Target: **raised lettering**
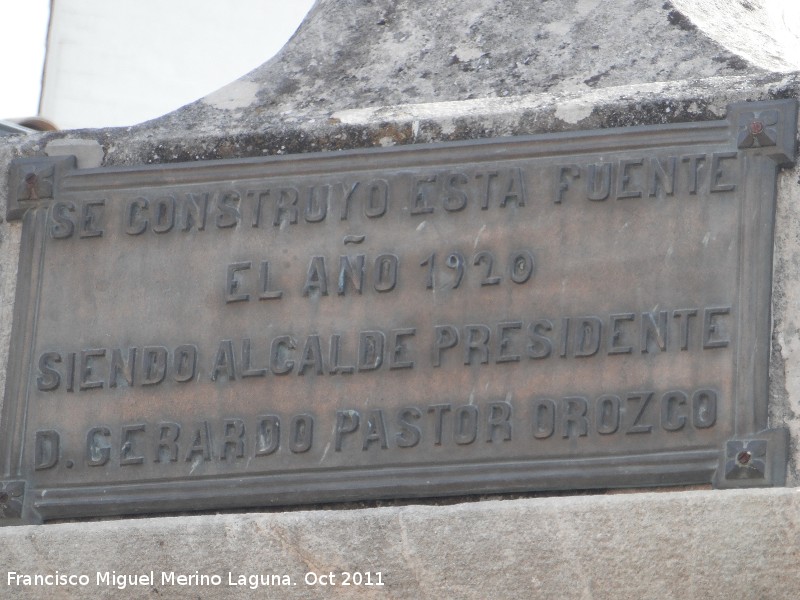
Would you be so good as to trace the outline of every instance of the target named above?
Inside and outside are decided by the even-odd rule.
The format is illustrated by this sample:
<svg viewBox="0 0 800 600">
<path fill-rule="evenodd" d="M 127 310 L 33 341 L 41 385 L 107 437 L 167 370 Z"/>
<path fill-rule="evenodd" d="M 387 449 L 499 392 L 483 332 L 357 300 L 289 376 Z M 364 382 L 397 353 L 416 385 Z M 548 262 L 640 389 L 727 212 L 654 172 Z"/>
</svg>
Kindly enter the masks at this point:
<svg viewBox="0 0 800 600">
<path fill-rule="evenodd" d="M 435 174 L 430 176 L 424 177 L 415 180 L 412 186 L 412 206 L 410 211 L 412 215 L 425 214 L 433 213 L 434 209 L 432 205 L 430 195 L 434 192 L 431 188 L 435 187 L 437 178 Z"/>
<path fill-rule="evenodd" d="M 323 375 L 323 363 L 322 352 L 320 343 L 320 339 L 318 335 L 309 335 L 306 340 L 301 356 L 298 368 L 297 374 L 301 376 L 304 375 L 307 368 L 312 368 L 314 373 L 318 375 Z"/>
<path fill-rule="evenodd" d="M 279 448 L 280 442 L 280 418 L 275 415 L 266 415 L 259 418 L 257 429 L 255 452 L 255 456 L 266 456 L 274 453 Z"/>
<path fill-rule="evenodd" d="M 336 411 L 336 420 L 334 430 L 334 447 L 335 451 L 341 451 L 345 435 L 353 433 L 358 429 L 360 422 L 360 414 L 354 410 L 347 410 L 345 411 Z"/>
<path fill-rule="evenodd" d="M 522 322 L 516 321 L 514 322 L 505 322 L 497 324 L 497 363 L 510 362 L 515 362 L 520 360 L 520 354 L 512 354 L 508 352 L 512 344 L 512 339 L 508 332 L 522 328 Z"/>
<path fill-rule="evenodd" d="M 97 201 L 87 201 L 82 204 L 79 231 L 79 237 L 84 238 L 99 237 L 103 235 L 104 231 L 99 225 L 99 221 L 102 214 L 102 209 L 105 205 L 105 200 L 99 200 Z"/>
<path fill-rule="evenodd" d="M 562 438 L 581 437 L 588 435 L 588 417 L 587 419 L 588 403 L 585 397 L 567 397 L 562 399 L 562 403 L 563 409 L 561 422 L 562 434 Z"/>
<path fill-rule="evenodd" d="M 110 459 L 111 447 L 109 440 L 111 433 L 108 427 L 103 426 L 91 428 L 87 433 L 86 444 L 87 456 L 86 454 L 87 465 L 92 466 L 102 466 L 108 463 Z"/>
<path fill-rule="evenodd" d="M 667 345 L 667 334 L 668 330 L 667 323 L 668 311 L 659 311 L 657 321 L 656 316 L 653 312 L 642 313 L 641 344 L 641 353 L 649 353 L 652 345 L 650 342 L 654 341 L 657 347 L 662 351 L 666 351 Z"/>
<path fill-rule="evenodd" d="M 231 190 L 218 195 L 217 204 L 218 213 L 216 217 L 216 226 L 219 228 L 230 228 L 237 225 L 241 217 L 239 209 L 240 196 L 238 192 Z"/>
<path fill-rule="evenodd" d="M 387 449 L 388 445 L 386 427 L 382 409 L 372 409 L 369 413 L 366 419 L 366 424 L 364 428 L 362 444 L 362 450 L 365 451 L 369 449 L 370 444 L 375 443 L 379 444 L 382 449 Z"/>
<path fill-rule="evenodd" d="M 627 394 L 626 399 L 627 406 L 631 409 L 631 414 L 634 418 L 625 433 L 628 434 L 649 433 L 653 430 L 653 425 L 640 423 L 642 420 L 653 394 L 652 392 L 634 392 Z"/>
<path fill-rule="evenodd" d="M 139 235 L 147 229 L 148 223 L 148 219 L 142 216 L 147 208 L 149 203 L 147 199 L 142 197 L 137 197 L 129 202 L 126 207 L 125 216 L 125 232 L 129 235 Z"/>
<path fill-rule="evenodd" d="M 46 352 L 41 354 L 38 363 L 38 368 L 40 373 L 37 377 L 37 388 L 41 391 L 50 391 L 58 388 L 61 381 L 61 374 L 53 367 L 53 363 L 60 363 L 62 359 L 60 354 L 56 352 Z"/>
<path fill-rule="evenodd" d="M 134 386 L 134 377 L 136 362 L 136 354 L 137 348 L 128 348 L 128 356 L 127 363 L 123 358 L 122 349 L 112 349 L 110 362 L 109 377 L 109 387 L 116 388 L 121 377 L 125 385 L 129 387 Z"/>
<path fill-rule="evenodd" d="M 619 345 L 624 332 L 620 329 L 620 323 L 626 321 L 633 321 L 635 317 L 634 313 L 623 313 L 621 314 L 612 314 L 609 319 L 610 325 L 610 334 L 608 338 L 608 354 L 627 354 L 632 352 L 632 346 L 628 345 Z"/>
<path fill-rule="evenodd" d="M 508 170 L 508 181 L 504 195 L 500 203 L 500 207 L 505 207 L 509 202 L 513 202 L 516 206 L 520 207 L 525 206 L 526 202 L 523 176 L 520 168 L 512 168 Z"/>
<path fill-rule="evenodd" d="M 54 467 L 58 462 L 60 455 L 60 436 L 58 432 L 54 430 L 40 430 L 35 432 L 34 457 L 34 470 L 45 470 Z"/>
<path fill-rule="evenodd" d="M 166 375 L 167 365 L 167 348 L 161 346 L 143 347 L 142 374 L 140 379 L 142 385 L 152 385 L 161 383 L 164 379 Z"/>
<path fill-rule="evenodd" d="M 477 358 L 478 363 L 485 364 L 489 362 L 489 350 L 488 345 L 491 331 L 488 326 L 480 324 L 474 325 L 465 325 L 464 330 L 465 343 L 464 350 L 464 365 L 474 364 L 474 358 Z"/>
<path fill-rule="evenodd" d="M 245 271 L 251 269 L 251 261 L 229 264 L 227 268 L 226 291 L 225 299 L 226 303 L 245 301 L 249 300 L 249 294 L 245 293 L 238 293 L 241 288 L 241 282 L 236 274 L 241 271 Z"/>
<path fill-rule="evenodd" d="M 587 189 L 587 196 L 589 200 L 596 201 L 604 201 L 609 197 L 611 186 L 611 162 L 599 165 L 592 164 L 588 166 Z M 598 182 L 597 170 L 601 170 L 601 174 Z"/>
<path fill-rule="evenodd" d="M 493 276 L 492 273 L 494 262 L 494 257 L 489 251 L 481 251 L 474 256 L 473 265 L 477 266 L 482 263 L 486 263 L 486 272 L 480 283 L 481 286 L 498 285 L 502 279 L 498 276 Z"/>
<path fill-rule="evenodd" d="M 546 439 L 552 436 L 555 430 L 555 417 L 556 411 L 555 402 L 548 398 L 539 398 L 533 400 L 532 409 L 533 423 L 532 423 L 534 439 Z"/>
<path fill-rule="evenodd" d="M 574 164 L 557 166 L 557 175 L 556 179 L 558 182 L 554 203 L 559 204 L 562 202 L 564 194 L 568 189 L 571 181 L 580 177 L 580 171 L 577 165 Z M 568 174 L 569 179 L 565 178 Z"/>
<path fill-rule="evenodd" d="M 341 336 L 338 334 L 332 334 L 330 340 L 330 368 L 329 372 L 332 374 L 350 374 L 355 372 L 355 365 L 343 365 L 340 363 L 341 345 Z"/>
<path fill-rule="evenodd" d="M 528 331 L 530 342 L 526 348 L 528 357 L 532 359 L 541 359 L 549 357 L 552 352 L 552 340 L 543 333 L 553 331 L 553 323 L 545 318 L 528 324 Z"/>
<path fill-rule="evenodd" d="M 437 367 L 441 366 L 441 357 L 444 350 L 455 347 L 458 344 L 459 336 L 457 328 L 451 325 L 435 326 L 435 340 L 433 348 L 433 366 Z"/>
<path fill-rule="evenodd" d="M 306 452 L 311 448 L 313 440 L 314 419 L 311 415 L 305 414 L 293 416 L 289 425 L 289 448 L 292 453 L 302 453 Z"/>
<path fill-rule="evenodd" d="M 619 397 L 614 395 L 607 395 L 597 398 L 595 405 L 596 427 L 597 432 L 602 435 L 614 434 L 618 429 L 620 422 L 620 406 L 621 402 Z"/>
<path fill-rule="evenodd" d="M 650 197 L 654 197 L 658 195 L 659 190 L 663 189 L 666 196 L 673 196 L 677 157 L 671 156 L 666 159 L 666 169 L 662 164 L 657 157 L 650 157 L 650 176 L 648 193 Z"/>
<path fill-rule="evenodd" d="M 491 442 L 495 441 L 495 433 L 498 433 L 497 439 L 504 441 L 508 441 L 512 439 L 512 425 L 511 421 L 512 413 L 512 406 L 510 402 L 504 401 L 499 402 L 493 402 L 488 405 L 488 410 L 486 434 L 486 442 Z"/>
<path fill-rule="evenodd" d="M 325 258 L 322 256 L 313 256 L 309 264 L 305 283 L 302 292 L 303 296 L 315 295 L 328 296 L 327 277 Z"/>
<path fill-rule="evenodd" d="M 598 317 L 592 316 L 578 318 L 575 333 L 574 357 L 587 357 L 595 355 L 599 351 L 602 327 L 602 322 Z"/>
<path fill-rule="evenodd" d="M 364 331 L 359 333 L 358 360 L 358 371 L 367 371 L 374 370 L 380 367 L 383 362 L 383 357 L 386 339 L 384 333 L 380 331 Z"/>
<path fill-rule="evenodd" d="M 404 328 L 400 329 L 394 329 L 390 331 L 389 350 L 389 370 L 398 369 L 413 368 L 415 363 L 409 357 L 410 352 L 405 338 L 413 337 L 416 333 L 416 328 Z"/>
<path fill-rule="evenodd" d="M 216 381 L 220 375 L 225 375 L 228 381 L 232 381 L 236 379 L 236 371 L 232 340 L 221 340 L 216 353 L 210 375 L 211 381 Z"/>
<path fill-rule="evenodd" d="M 630 189 L 629 186 L 631 178 L 630 169 L 634 167 L 641 167 L 643 164 L 643 159 L 638 159 L 620 160 L 618 164 L 617 185 L 616 195 L 617 199 L 636 198 L 642 197 L 642 191 L 638 189 Z"/>
<path fill-rule="evenodd" d="M 478 432 L 478 408 L 473 405 L 464 405 L 457 408 L 454 413 L 454 441 L 459 445 L 465 445 L 473 443 L 476 440 Z"/>
<path fill-rule="evenodd" d="M 370 182 L 367 197 L 367 201 L 364 207 L 364 214 L 369 218 L 375 218 L 383 216 L 387 211 L 389 199 L 389 187 L 388 182 L 382 179 L 377 179 Z"/>
<path fill-rule="evenodd" d="M 241 377 L 245 378 L 248 377 L 261 377 L 266 375 L 267 371 L 267 367 L 255 368 L 252 366 L 251 347 L 251 340 L 245 337 L 242 341 L 242 362 Z"/>
<path fill-rule="evenodd" d="M 442 443 L 443 428 L 444 414 L 451 411 L 451 404 L 436 404 L 438 405 L 433 405 L 428 408 L 428 412 L 434 414 L 434 445 L 441 445 Z"/>
<path fill-rule="evenodd" d="M 49 212 L 49 232 L 52 239 L 64 239 L 72 236 L 75 230 L 75 223 L 73 213 L 75 213 L 75 205 L 71 202 L 55 202 Z"/>
<path fill-rule="evenodd" d="M 175 198 L 170 195 L 158 197 L 152 204 L 152 220 L 151 228 L 154 233 L 166 233 L 173 229 L 175 221 Z"/>
<path fill-rule="evenodd" d="M 225 419 L 223 425 L 223 438 L 220 453 L 220 460 L 228 460 L 229 454 L 234 458 L 242 458 L 245 453 L 245 423 L 240 419 Z"/>
<path fill-rule="evenodd" d="M 271 289 L 270 272 L 270 265 L 269 261 L 262 261 L 260 269 L 259 292 L 259 300 L 277 299 L 282 297 L 283 293 L 280 289 Z"/>
<path fill-rule="evenodd" d="M 733 191 L 737 185 L 731 182 L 721 182 L 725 175 L 721 162 L 723 160 L 735 160 L 737 157 L 737 151 L 714 153 L 712 155 L 710 174 L 711 179 L 710 184 L 710 193 Z"/>
<path fill-rule="evenodd" d="M 682 162 L 689 162 L 689 172 L 688 189 L 689 193 L 693 195 L 697 193 L 698 187 L 698 173 L 701 166 L 705 161 L 706 157 L 704 154 L 692 155 L 682 156 Z"/>
<path fill-rule="evenodd" d="M 106 354 L 106 349 L 89 349 L 80 351 L 80 372 L 79 389 L 83 391 L 89 389 L 102 388 L 104 384 L 102 380 L 92 380 L 93 372 L 91 363 L 92 359 L 104 357 Z"/>
<path fill-rule="evenodd" d="M 467 195 L 460 186 L 468 184 L 468 179 L 466 175 L 462 173 L 454 173 L 447 176 L 444 180 L 444 189 L 442 197 L 442 205 L 446 211 L 455 212 L 463 210 L 467 204 Z"/>
<path fill-rule="evenodd" d="M 360 254 L 353 257 L 344 255 L 340 256 L 339 267 L 339 274 L 337 280 L 337 291 L 338 295 L 345 295 L 349 282 L 354 292 L 360 295 L 362 292 L 365 275 L 365 255 Z"/>
<path fill-rule="evenodd" d="M 159 436 L 156 445 L 155 457 L 154 462 L 158 463 L 169 462 L 177 462 L 178 458 L 178 448 L 177 441 L 180 434 L 181 428 L 179 424 L 172 422 L 162 422 L 158 424 L 159 432 Z"/>
<path fill-rule="evenodd" d="M 519 251 L 512 254 L 509 261 L 510 277 L 513 282 L 519 284 L 526 283 L 534 273 L 535 265 L 534 257 L 532 253 L 528 251 Z"/>
<path fill-rule="evenodd" d="M 191 445 L 188 450 L 185 459 L 186 462 L 195 462 L 196 458 L 202 457 L 203 460 L 208 461 L 212 459 L 212 443 L 210 427 L 208 421 L 202 421 L 194 430 L 191 440 Z"/>
<path fill-rule="evenodd" d="M 476 179 L 482 179 L 482 188 L 480 196 L 481 200 L 481 210 L 488 210 L 492 191 L 492 183 L 498 176 L 498 172 L 494 171 L 487 171 L 485 172 L 480 172 L 475 175 Z"/>
<path fill-rule="evenodd" d="M 134 453 L 134 437 L 136 433 L 145 432 L 147 426 L 143 423 L 136 423 L 138 424 L 123 425 L 121 432 L 120 461 L 120 465 L 125 466 L 127 465 L 144 464 L 144 457 Z"/>
<path fill-rule="evenodd" d="M 347 192 L 345 193 L 342 204 L 341 220 L 347 220 L 349 216 L 349 211 L 352 198 L 355 192 L 359 185 L 359 181 L 355 181 Z M 343 193 L 345 189 L 346 191 L 346 187 L 342 184 Z"/>
<path fill-rule="evenodd" d="M 402 409 L 398 413 L 398 419 L 400 430 L 396 435 L 396 443 L 398 447 L 405 448 L 410 448 L 419 444 L 422 433 L 419 427 L 415 425 L 412 421 L 418 421 L 422 418 L 422 414 L 420 410 L 414 407 L 407 407 Z"/>
<path fill-rule="evenodd" d="M 396 254 L 384 254 L 377 257 L 374 264 L 374 289 L 378 292 L 382 293 L 391 291 L 397 286 L 399 258 Z"/>
<path fill-rule="evenodd" d="M 695 392 L 692 399 L 692 422 L 695 428 L 702 429 L 708 428 L 714 425 L 716 421 L 717 409 L 717 394 L 714 390 L 708 389 L 702 389 Z"/>
<path fill-rule="evenodd" d="M 185 232 L 194 228 L 199 231 L 205 230 L 208 205 L 209 195 L 208 193 L 197 194 L 193 193 L 186 193 L 186 202 L 182 203 L 178 220 L 180 224 L 180 229 Z"/>
<path fill-rule="evenodd" d="M 717 319 L 718 317 L 729 314 L 731 306 L 725 307 L 714 307 L 704 309 L 703 320 L 703 348 L 706 349 L 727 347 L 730 341 L 726 336 L 725 328 Z"/>
<path fill-rule="evenodd" d="M 280 375 L 284 375 L 290 373 L 294 366 L 294 361 L 290 358 L 292 350 L 296 349 L 296 341 L 289 336 L 278 336 L 272 340 L 270 352 L 270 369 L 273 374 Z"/>
<path fill-rule="evenodd" d="M 318 187 L 314 186 L 309 186 L 304 212 L 304 221 L 312 223 L 321 222 L 326 218 L 331 191 L 331 185 L 323 185 Z M 324 194 L 316 192 L 320 188 L 324 189 Z"/>
<path fill-rule="evenodd" d="M 686 406 L 688 402 L 686 394 L 678 390 L 666 392 L 661 399 L 661 427 L 667 431 L 680 431 L 685 425 L 687 420 L 686 413 Z"/>
<path fill-rule="evenodd" d="M 173 379 L 177 382 L 187 382 L 193 380 L 196 373 L 197 353 L 198 351 L 196 346 L 191 344 L 185 344 L 177 347 L 174 352 L 173 363 Z"/>
<path fill-rule="evenodd" d="M 694 317 L 698 314 L 696 309 L 682 309 L 673 311 L 673 319 L 678 319 L 680 324 L 680 349 L 684 351 L 688 350 L 689 342 L 690 318 Z"/>
</svg>

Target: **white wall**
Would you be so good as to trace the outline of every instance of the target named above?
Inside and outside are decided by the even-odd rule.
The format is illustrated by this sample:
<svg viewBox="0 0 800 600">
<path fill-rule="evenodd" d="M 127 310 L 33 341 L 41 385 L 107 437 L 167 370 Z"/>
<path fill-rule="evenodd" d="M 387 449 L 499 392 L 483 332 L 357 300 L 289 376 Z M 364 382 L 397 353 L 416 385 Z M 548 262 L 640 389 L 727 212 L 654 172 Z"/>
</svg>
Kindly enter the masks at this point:
<svg viewBox="0 0 800 600">
<path fill-rule="evenodd" d="M 47 35 L 48 17 L 50 4 L 49 0 L 0 0 L 0 119 L 35 116 L 38 111 L 39 96 Z"/>
<path fill-rule="evenodd" d="M 61 129 L 129 125 L 159 116 L 214 91 L 263 63 L 279 50 L 294 32 L 314 0 L 119 0 L 54 0 L 40 114 L 56 123 Z"/>
</svg>

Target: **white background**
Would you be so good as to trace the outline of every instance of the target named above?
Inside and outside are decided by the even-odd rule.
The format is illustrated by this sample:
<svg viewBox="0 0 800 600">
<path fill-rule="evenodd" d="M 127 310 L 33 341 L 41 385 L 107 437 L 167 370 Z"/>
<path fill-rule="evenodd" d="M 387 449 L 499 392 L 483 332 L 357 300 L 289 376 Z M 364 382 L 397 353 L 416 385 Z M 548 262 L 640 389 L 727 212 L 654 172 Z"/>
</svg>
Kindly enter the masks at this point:
<svg viewBox="0 0 800 600">
<path fill-rule="evenodd" d="M 214 91 L 265 62 L 285 44 L 312 5 L 314 0 L 54 0 L 41 106 L 39 97 L 48 27 L 50 0 L 0 0 L 0 119 L 40 115 L 63 129 L 134 124 L 163 114 Z"/>
</svg>

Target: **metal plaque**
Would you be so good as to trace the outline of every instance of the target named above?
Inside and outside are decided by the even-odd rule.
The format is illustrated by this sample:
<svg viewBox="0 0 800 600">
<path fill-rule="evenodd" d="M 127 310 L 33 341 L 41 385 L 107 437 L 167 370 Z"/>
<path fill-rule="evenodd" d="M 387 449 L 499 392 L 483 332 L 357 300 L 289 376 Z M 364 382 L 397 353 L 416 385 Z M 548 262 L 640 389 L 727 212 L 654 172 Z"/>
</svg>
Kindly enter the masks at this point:
<svg viewBox="0 0 800 600">
<path fill-rule="evenodd" d="M 123 168 L 76 169 L 73 157 L 20 159 L 11 167 L 8 218 L 24 220 L 11 354 L 2 420 L 0 515 L 7 524 L 60 518 L 493 492 L 708 483 L 721 487 L 781 485 L 785 477 L 787 431 L 767 429 L 771 275 L 776 169 L 794 160 L 797 103 L 792 100 L 733 105 L 725 120 L 302 155 Z"/>
</svg>

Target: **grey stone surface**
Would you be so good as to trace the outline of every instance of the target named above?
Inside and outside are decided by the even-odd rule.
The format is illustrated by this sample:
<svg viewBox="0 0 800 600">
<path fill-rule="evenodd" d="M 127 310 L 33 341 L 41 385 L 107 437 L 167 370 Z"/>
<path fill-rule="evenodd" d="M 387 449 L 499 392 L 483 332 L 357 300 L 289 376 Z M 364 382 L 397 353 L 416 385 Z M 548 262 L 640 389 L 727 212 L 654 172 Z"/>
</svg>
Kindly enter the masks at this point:
<svg viewBox="0 0 800 600">
<path fill-rule="evenodd" d="M 687 19 L 662 3 L 636 0 L 574 0 L 534 2 L 519 0 L 496 2 L 491 0 L 420 2 L 380 0 L 369 2 L 323 0 L 317 3 L 290 43 L 279 54 L 244 79 L 259 83 L 259 91 L 240 104 L 244 115 L 267 111 L 277 115 L 322 114 L 347 108 L 420 102 L 436 102 L 540 93 L 564 93 L 630 84 L 732 75 L 756 69 L 693 30 Z M 193 124 L 201 127 L 221 108 L 219 103 L 207 97 L 194 106 Z M 168 123 L 170 115 L 159 121 Z"/>
<path fill-rule="evenodd" d="M 45 147 L 45 153 L 49 156 L 68 156 L 72 155 L 76 157 L 76 161 L 78 169 L 83 169 L 97 167 L 101 166 L 104 155 L 103 149 L 97 141 L 93 140 L 63 138 L 50 141 Z"/>
<path fill-rule="evenodd" d="M 575 112 L 556 111 L 562 101 L 591 96 L 636 99 L 636 87 L 675 82 L 690 90 L 698 80 L 727 93 L 730 77 L 746 77 L 755 90 L 791 95 L 797 84 L 793 76 L 786 80 L 745 60 L 708 37 L 672 4 L 645 0 L 546 0 L 541 2 L 472 0 L 421 3 L 410 0 L 319 0 L 285 48 L 271 60 L 236 82 L 168 115 L 137 127 L 53 134 L 26 139 L 18 149 L 26 154 L 39 152 L 51 139 L 67 136 L 98 140 L 105 152 L 104 165 L 155 163 L 325 150 L 557 130 L 578 126 Z M 451 130 L 400 122 L 384 119 L 368 126 L 347 124 L 335 115 L 340 111 L 398 105 L 541 97 L 535 108 L 522 106 L 513 122 L 466 119 Z M 662 102 L 643 103 L 639 110 L 626 111 L 624 103 L 614 107 L 616 118 L 600 114 L 582 127 L 712 118 L 700 94 L 670 113 Z M 700 0 L 684 1 L 684 10 L 703 4 Z"/>
<path fill-rule="evenodd" d="M 800 486 L 800 235 L 800 165 L 780 175 L 778 181 L 778 201 L 776 215 L 773 285 L 773 318 L 772 355 L 770 367 L 770 425 L 788 427 L 790 432 L 790 447 L 787 485 Z"/>
<path fill-rule="evenodd" d="M 104 165 L 134 165 L 348 148 L 720 118 L 728 102 L 800 96 L 800 74 L 770 65 L 756 55 L 715 40 L 699 27 L 698 0 L 672 4 L 639 0 L 497 1 L 320 0 L 285 50 L 246 77 L 172 114 L 136 127 L 14 136 L 0 143 L 0 173 L 13 157 L 42 155 L 53 141 L 65 138 L 100 143 Z M 160 571 L 289 575 L 298 586 L 263 589 L 264 597 L 648 598 L 795 598 L 800 587 L 797 489 L 559 497 L 437 506 L 168 518 L 10 528 L 0 531 L 3 548 L 1 578 L 10 570 L 32 574 Z M 790 427 L 792 448 L 789 485 L 800 485 L 800 177 L 800 167 L 780 173 L 778 184 L 771 377 L 770 425 Z M 16 275 L 20 224 L 0 224 L 0 385 L 4 385 Z M 381 570 L 386 588 L 306 588 L 301 582 L 306 571 Z M 222 589 L 155 588 L 91 590 L 94 597 L 221 597 Z M 19 597 L 87 598 L 86 590 L 26 589 Z M 0 176 L 0 214 L 5 214 L 6 178 Z M 256 595 L 237 587 L 237 597 Z"/>
<path fill-rule="evenodd" d="M 792 72 L 800 69 L 800 7 L 799 3 L 777 0 L 675 0 L 671 3 L 696 26 L 724 47 L 760 67 L 771 71 Z"/>
<path fill-rule="evenodd" d="M 0 575 L 6 579 L 8 570 L 26 574 L 88 574 L 92 585 L 82 588 L 17 588 L 16 598 L 198 598 L 247 597 L 282 598 L 497 598 L 556 598 L 566 600 L 757 599 L 794 600 L 800 587 L 800 570 L 794 568 L 800 558 L 800 497 L 796 490 L 705 491 L 564 497 L 470 503 L 447 506 L 413 506 L 359 510 L 227 515 L 19 527 L 4 530 Z M 106 585 L 96 586 L 97 571 L 131 575 L 154 570 L 155 584 L 119 591 Z M 236 582 L 238 575 L 285 574 L 297 585 L 264 587 L 255 591 L 227 585 L 229 571 Z M 221 576 L 221 586 L 173 586 L 161 584 L 161 572 Z M 342 571 L 381 572 L 384 587 L 342 586 Z M 336 574 L 337 586 L 306 586 L 303 579 L 307 573 Z"/>
</svg>

